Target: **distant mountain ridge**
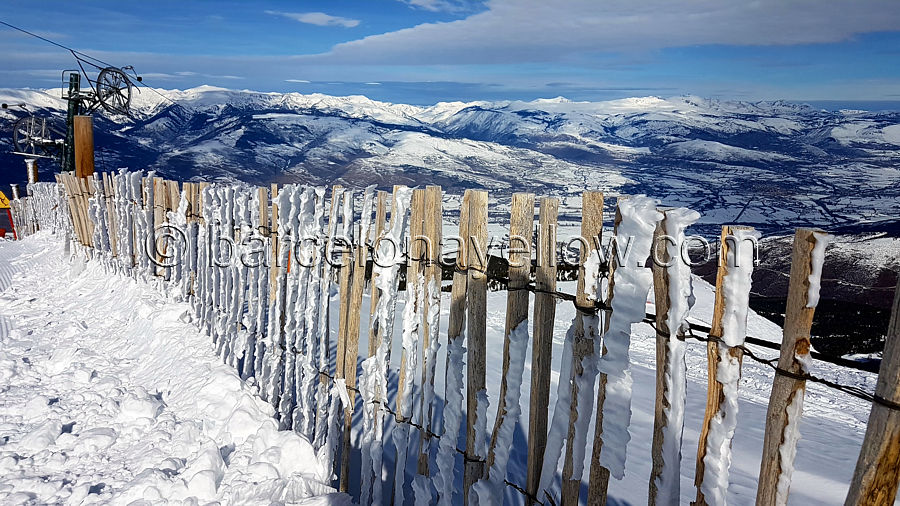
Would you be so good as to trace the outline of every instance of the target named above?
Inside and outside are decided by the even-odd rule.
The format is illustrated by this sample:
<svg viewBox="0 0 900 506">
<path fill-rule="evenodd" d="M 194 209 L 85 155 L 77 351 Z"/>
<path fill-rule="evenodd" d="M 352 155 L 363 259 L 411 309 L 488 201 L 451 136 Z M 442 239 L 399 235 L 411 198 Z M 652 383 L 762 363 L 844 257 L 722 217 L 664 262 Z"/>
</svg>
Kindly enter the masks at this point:
<svg viewBox="0 0 900 506">
<path fill-rule="evenodd" d="M 375 101 L 361 96 L 337 97 L 319 94 L 265 93 L 202 86 L 187 90 L 142 90 L 133 98 L 134 119 L 95 116 L 95 140 L 98 170 L 152 169 L 169 178 L 238 181 L 250 183 L 291 182 L 352 185 L 440 184 L 451 194 L 473 187 L 485 188 L 501 199 L 518 190 L 562 197 L 564 212 L 577 213 L 579 194 L 586 189 L 600 189 L 610 193 L 643 193 L 659 198 L 664 205 L 684 205 L 702 211 L 707 226 L 740 221 L 774 233 L 805 224 L 843 231 L 885 230 L 900 233 L 900 112 L 832 112 L 787 102 L 729 102 L 689 96 L 669 98 L 646 97 L 597 102 L 573 102 L 561 97 L 524 102 L 448 102 L 426 107 Z M 66 103 L 58 98 L 58 90 L 0 90 L 0 101 L 11 103 L 26 102 L 33 114 L 61 119 Z M 4 175 L 0 181 L 21 182 L 25 175 L 20 158 L 10 154 L 12 122 L 24 113 L 12 109 L 1 112 L 0 157 Z"/>
</svg>

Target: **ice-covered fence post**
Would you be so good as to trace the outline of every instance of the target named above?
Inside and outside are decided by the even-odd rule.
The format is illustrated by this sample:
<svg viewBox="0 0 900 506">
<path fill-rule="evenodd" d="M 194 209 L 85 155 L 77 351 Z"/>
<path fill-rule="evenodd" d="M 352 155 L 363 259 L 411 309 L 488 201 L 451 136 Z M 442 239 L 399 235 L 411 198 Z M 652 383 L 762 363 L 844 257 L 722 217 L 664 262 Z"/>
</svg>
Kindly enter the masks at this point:
<svg viewBox="0 0 900 506">
<path fill-rule="evenodd" d="M 373 262 L 370 281 L 371 285 L 368 344 L 367 358 L 362 364 L 362 374 L 360 380 L 360 391 L 362 396 L 363 418 L 361 448 L 360 504 L 367 504 L 376 500 L 373 496 L 376 488 L 380 499 L 380 489 L 381 481 L 379 475 L 378 484 L 373 484 L 376 479 L 374 461 L 380 460 L 382 454 L 374 455 L 381 447 L 374 448 L 382 442 L 376 433 L 380 433 L 382 396 L 381 363 L 377 357 L 383 332 L 379 332 L 381 316 L 378 312 L 378 307 L 385 305 L 380 300 L 379 284 L 385 280 L 378 281 L 383 267 L 379 266 L 378 247 L 385 232 L 386 203 L 389 193 L 379 190 L 375 197 L 375 220 L 370 251 Z"/>
<path fill-rule="evenodd" d="M 509 410 L 506 405 L 506 393 L 508 389 L 508 373 L 510 365 L 510 334 L 523 323 L 527 321 L 529 305 L 529 294 L 527 287 L 530 282 L 531 266 L 531 248 L 534 220 L 534 195 L 529 193 L 514 193 L 511 201 L 508 263 L 509 267 L 508 282 L 507 307 L 504 334 L 503 369 L 501 378 L 500 393 L 498 397 L 497 415 L 492 433 L 488 462 L 489 467 L 494 463 L 500 428 Z M 512 420 L 514 425 L 518 420 Z M 501 451 L 508 451 L 507 447 Z"/>
<path fill-rule="evenodd" d="M 443 436 L 440 441 L 436 463 L 438 472 L 434 475 L 438 492 L 438 504 L 445 506 L 453 504 L 455 477 L 455 458 L 459 433 L 462 423 L 463 379 L 462 366 L 465 353 L 463 331 L 466 320 L 467 266 L 466 262 L 469 224 L 469 204 L 472 190 L 466 190 L 461 201 L 458 234 L 458 247 L 451 290 L 450 309 L 448 324 L 448 342 L 447 365 L 445 373 L 445 398 Z"/>
<path fill-rule="evenodd" d="M 102 175 L 102 181 L 104 190 L 105 204 L 107 215 L 111 253 L 113 257 L 118 257 L 118 243 L 117 230 L 118 232 L 117 218 L 114 207 L 115 193 L 115 187 L 109 173 L 104 172 Z"/>
<path fill-rule="evenodd" d="M 340 186 L 334 185 L 332 196 L 340 192 L 342 199 L 338 202 L 341 219 L 341 229 L 337 233 L 334 243 L 334 247 L 339 247 L 341 254 L 338 274 L 339 278 L 339 319 L 336 364 L 336 378 L 344 378 L 345 363 L 344 364 L 350 291 L 352 263 L 352 247 L 349 236 L 353 219 L 352 212 L 352 190 L 343 190 Z"/>
<path fill-rule="evenodd" d="M 818 301 L 822 262 L 829 236 L 819 231 L 806 228 L 799 228 L 795 231 L 783 336 L 777 369 L 768 406 L 756 505 L 765 506 L 787 504 L 796 446 L 799 439 L 799 424 L 807 381 L 801 376 L 808 373 L 810 342 L 810 331 L 816 305 Z"/>
<path fill-rule="evenodd" d="M 547 433 L 551 371 L 552 344 L 556 305 L 556 300 L 552 293 L 556 291 L 557 266 L 556 261 L 556 229 L 559 200 L 555 198 L 544 197 L 540 199 L 539 221 L 536 252 L 535 285 L 536 289 L 533 313 L 533 329 L 528 439 L 527 480 L 526 490 L 531 497 L 537 497 L 547 440 Z"/>
<path fill-rule="evenodd" d="M 343 439 L 343 448 L 341 462 L 341 470 L 340 491 L 348 492 L 350 477 L 351 428 L 353 415 L 355 408 L 355 393 L 359 352 L 359 339 L 362 299 L 365 286 L 365 275 L 368 252 L 367 244 L 373 209 L 374 187 L 369 187 L 365 191 L 361 208 L 361 217 L 358 230 L 354 242 L 351 246 L 351 262 L 345 268 L 350 270 L 350 283 L 345 337 L 344 358 L 344 374 L 350 402 L 350 406 L 344 406 L 345 421 Z"/>
<path fill-rule="evenodd" d="M 596 313 L 595 303 L 601 296 L 599 288 L 599 274 L 601 255 L 602 214 L 604 197 L 602 192 L 585 191 L 582 200 L 582 214 L 580 256 L 576 298 L 576 315 L 572 324 L 573 338 L 573 362 L 571 372 L 571 392 L 569 411 L 569 422 L 566 439 L 566 450 L 562 478 L 561 499 L 563 505 L 578 505 L 589 421 L 594 399 L 594 385 L 597 373 L 597 365 L 600 354 L 599 319 Z"/>
<path fill-rule="evenodd" d="M 415 314 L 418 314 L 420 309 L 418 305 L 421 299 L 418 294 L 419 284 L 419 277 L 421 273 L 421 261 L 423 249 L 423 222 L 425 190 L 421 189 L 415 189 L 412 194 L 409 227 L 409 242 L 407 259 L 406 282 L 406 289 L 408 296 L 407 303 L 413 305 Z M 406 397 L 412 393 L 408 391 L 407 383 L 412 384 L 413 378 L 407 378 L 407 363 L 411 360 L 415 361 L 417 357 L 410 357 L 410 351 L 417 351 L 407 349 L 407 343 L 404 342 L 399 373 L 398 390 L 396 404 L 398 421 L 407 421 L 412 413 L 411 406 L 406 406 Z M 416 329 L 414 334 L 418 335 L 419 321 L 415 321 Z M 410 415 L 403 415 L 407 410 Z M 398 456 L 398 460 L 402 457 Z"/>
<path fill-rule="evenodd" d="M 471 486 L 484 475 L 484 460 L 487 455 L 488 437 L 486 437 L 488 400 L 485 385 L 486 361 L 486 312 L 488 256 L 487 217 L 488 195 L 486 191 L 474 191 L 470 194 L 468 223 L 467 254 L 467 337 L 468 358 L 467 363 L 467 428 L 464 481 L 464 501 L 468 505 Z"/>
<path fill-rule="evenodd" d="M 697 491 L 696 504 L 701 505 L 722 503 L 727 491 L 729 469 L 731 461 L 731 442 L 737 420 L 737 388 L 742 362 L 743 350 L 735 346 L 742 345 L 746 334 L 746 323 L 755 244 L 746 242 L 757 235 L 751 227 L 722 226 L 713 315 L 709 335 L 724 341 L 710 340 L 707 344 L 708 379 L 707 402 L 698 447 L 694 481 Z M 711 491 L 715 497 L 707 497 Z M 707 461 L 714 465 L 707 467 Z"/>
<path fill-rule="evenodd" d="M 422 424 L 425 429 L 420 436 L 420 448 L 417 465 L 417 473 L 426 477 L 430 474 L 429 464 L 431 443 L 434 390 L 434 382 L 437 353 L 439 346 L 439 327 L 442 270 L 439 261 L 441 253 L 440 248 L 442 236 L 442 191 L 440 186 L 429 185 L 425 191 L 424 213 L 423 218 L 424 224 L 423 231 L 427 239 L 424 263 L 423 323 L 422 360 L 422 387 L 421 400 Z"/>
<path fill-rule="evenodd" d="M 387 399 L 387 386 L 397 298 L 399 288 L 397 280 L 400 269 L 399 259 L 402 251 L 400 245 L 404 244 L 408 209 L 412 190 L 404 186 L 395 185 L 389 227 L 378 236 L 373 245 L 373 282 L 379 294 L 377 307 L 372 324 L 376 348 L 373 355 L 363 363 L 363 375 L 361 381 L 361 390 L 367 408 L 371 408 L 371 428 L 367 430 L 364 422 L 364 434 L 362 440 L 362 456 L 363 460 L 360 497 L 360 504 L 382 504 L 382 481 L 384 428 L 386 416 L 383 412 Z M 384 221 L 383 203 L 384 196 L 382 196 L 382 209 L 379 220 Z M 371 497 L 369 493 L 371 483 Z"/>
<path fill-rule="evenodd" d="M 279 301 L 281 297 L 279 293 L 279 280 L 282 275 L 282 261 L 280 257 L 280 241 L 278 237 L 278 221 L 279 207 L 277 201 L 279 190 L 278 185 L 274 183 L 271 186 L 271 193 L 270 240 L 271 248 L 269 264 L 269 286 L 266 348 L 263 354 L 260 392 L 262 398 L 270 403 L 274 404 L 277 400 L 274 396 L 274 390 L 271 384 L 272 376 L 275 372 L 274 363 L 279 352 L 278 345 L 280 340 L 281 330 L 282 313 Z"/>
<path fill-rule="evenodd" d="M 246 378 L 253 377 L 259 380 L 259 374 L 262 368 L 260 362 L 265 352 L 265 342 L 263 337 L 265 332 L 265 314 L 268 303 L 268 263 L 265 259 L 266 253 L 266 239 L 272 240 L 269 236 L 269 212 L 268 191 L 267 187 L 257 187 L 257 201 L 258 209 L 251 214 L 256 220 L 256 234 L 253 239 L 259 241 L 262 246 L 258 251 L 258 255 L 252 268 L 251 283 L 255 283 L 255 287 L 251 286 L 252 297 L 250 310 L 251 318 L 252 339 L 248 344 L 247 353 L 243 365 L 242 377 Z"/>
<path fill-rule="evenodd" d="M 900 411 L 876 401 L 872 406 L 864 440 L 848 495 L 845 502 L 845 506 L 894 504 L 900 479 Z M 895 291 L 891 317 L 886 336 L 885 345 L 875 391 L 877 397 L 895 405 L 900 403 L 900 280 Z"/>
<path fill-rule="evenodd" d="M 609 477 L 624 478 L 627 445 L 630 439 L 632 377 L 629 368 L 629 351 L 632 325 L 644 319 L 646 301 L 652 281 L 652 271 L 644 266 L 649 255 L 656 225 L 664 216 L 657 211 L 655 200 L 643 196 L 620 196 L 617 202 L 612 245 L 609 262 L 607 306 L 608 310 L 603 338 L 602 355 L 599 366 L 600 377 L 597 401 L 595 433 L 591 459 L 588 505 L 606 504 Z"/>
<path fill-rule="evenodd" d="M 370 305 L 370 329 L 368 341 L 368 357 L 374 356 L 378 348 L 380 336 L 378 334 L 377 327 L 374 323 L 376 319 L 376 309 L 378 305 L 380 294 L 377 284 L 378 270 L 373 263 L 373 267 L 370 282 L 371 286 Z M 386 219 L 386 204 L 390 194 L 385 191 L 378 191 L 376 195 L 375 204 L 375 223 L 374 227 L 372 256 L 374 262 L 376 242 L 383 235 Z"/>
<path fill-rule="evenodd" d="M 680 497 L 681 455 L 684 420 L 684 405 L 686 393 L 686 373 L 684 331 L 687 315 L 694 301 L 690 265 L 682 254 L 685 240 L 684 229 L 699 218 L 699 213 L 682 208 L 663 211 L 664 218 L 656 227 L 651 254 L 654 288 L 657 333 L 656 340 L 656 397 L 652 446 L 652 466 L 650 478 L 648 503 L 665 505 L 678 503 Z"/>
<path fill-rule="evenodd" d="M 410 422 L 412 421 L 414 408 L 412 395 L 418 358 L 419 334 L 421 330 L 422 276 L 422 253 L 425 249 L 423 232 L 424 228 L 423 220 L 425 193 L 425 189 L 415 189 L 412 194 L 409 224 L 409 243 L 407 257 L 406 286 L 407 297 L 403 315 L 402 348 L 396 400 L 396 423 L 392 433 L 396 451 L 396 470 L 393 493 L 395 502 L 401 505 L 404 501 L 404 487 L 410 434 Z"/>
<path fill-rule="evenodd" d="M 529 293 L 527 289 L 530 281 L 531 263 L 531 240 L 534 221 L 534 194 L 515 193 L 511 202 L 508 263 L 509 267 L 507 307 L 504 336 L 503 367 L 497 412 L 487 462 L 486 479 L 475 484 L 474 488 L 479 496 L 479 504 L 502 504 L 505 478 L 513 440 L 513 434 L 521 412 L 520 395 L 528 341 L 528 325 Z"/>
<path fill-rule="evenodd" d="M 160 247 L 156 242 L 157 236 L 156 232 L 159 228 L 166 220 L 166 208 L 167 194 L 165 186 L 165 181 L 160 177 L 155 177 L 152 179 L 153 191 L 153 222 L 148 232 L 152 240 L 153 252 L 156 256 L 156 266 L 154 270 L 157 276 L 161 276 L 165 274 L 165 268 L 161 266 L 163 259 L 161 255 L 166 251 L 159 252 Z"/>
</svg>

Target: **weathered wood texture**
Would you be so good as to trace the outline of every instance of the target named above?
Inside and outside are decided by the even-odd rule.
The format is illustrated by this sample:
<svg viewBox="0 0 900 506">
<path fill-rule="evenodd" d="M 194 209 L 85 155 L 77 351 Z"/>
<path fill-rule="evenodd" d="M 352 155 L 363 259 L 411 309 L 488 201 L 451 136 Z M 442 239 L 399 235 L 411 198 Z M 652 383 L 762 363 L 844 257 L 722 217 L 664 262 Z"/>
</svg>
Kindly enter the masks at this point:
<svg viewBox="0 0 900 506">
<path fill-rule="evenodd" d="M 757 498 L 757 505 L 764 506 L 775 505 L 786 501 L 790 478 L 784 471 L 793 467 L 793 462 L 783 462 L 784 454 L 790 454 L 797 441 L 786 440 L 785 433 L 789 424 L 797 425 L 800 419 L 793 419 L 801 416 L 806 381 L 783 374 L 775 374 L 767 412 Z M 800 360 L 809 360 L 810 340 L 810 331 L 815 309 L 807 307 L 809 280 L 811 269 L 811 254 L 816 242 L 815 230 L 800 228 L 795 232 L 783 338 L 777 367 L 794 375 L 801 374 L 805 371 Z M 779 480 L 787 480 L 782 486 L 786 491 L 778 495 Z"/>
</svg>

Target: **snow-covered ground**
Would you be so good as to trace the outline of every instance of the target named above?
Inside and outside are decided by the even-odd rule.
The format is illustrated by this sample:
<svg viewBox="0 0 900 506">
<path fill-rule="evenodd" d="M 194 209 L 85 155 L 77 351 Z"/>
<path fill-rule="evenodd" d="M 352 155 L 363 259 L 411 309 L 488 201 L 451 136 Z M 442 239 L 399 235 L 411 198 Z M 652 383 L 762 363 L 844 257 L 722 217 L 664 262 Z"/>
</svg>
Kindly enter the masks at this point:
<svg viewBox="0 0 900 506">
<path fill-rule="evenodd" d="M 42 233 L 19 242 L 0 241 L 0 503 L 126 503 L 141 498 L 155 503 L 161 498 L 258 504 L 273 501 L 300 503 L 348 502 L 347 496 L 335 494 L 326 482 L 330 471 L 317 464 L 310 445 L 297 435 L 277 431 L 272 409 L 216 357 L 209 340 L 189 320 L 189 305 L 170 300 L 152 287 L 107 272 L 97 263 L 70 262 L 58 237 Z M 811 383 L 803 410 L 790 504 L 841 504 L 844 500 L 870 412 L 868 403 Z M 646 324 L 634 325 L 630 351 L 633 388 L 631 425 L 624 479 L 610 483 L 610 504 L 641 504 L 646 502 L 651 463 L 650 454 L 655 388 L 655 332 Z M 727 500 L 731 504 L 754 504 L 772 370 L 745 359 Z M 680 503 L 687 504 L 696 496 L 693 483 L 696 449 L 706 398 L 706 345 L 687 341 L 687 389 Z M 506 292 L 488 293 L 487 393 L 491 404 L 487 415 L 495 416 L 500 383 Z M 513 434 L 507 477 L 512 483 L 525 483 L 527 420 L 521 419 Z M 559 303 L 555 323 L 551 392 L 555 395 L 565 333 L 575 313 L 571 303 Z M 872 390 L 877 376 L 813 361 L 813 374 Z M 441 310 L 441 347 L 437 362 L 435 392 L 443 399 L 449 300 L 445 292 Z M 712 287 L 694 277 L 697 302 L 689 319 L 709 323 L 713 302 Z M 747 335 L 779 341 L 781 328 L 751 312 Z M 387 444 L 383 477 L 387 487 L 393 479 L 392 448 Z M 396 372 L 400 358 L 400 328 L 397 324 L 391 368 Z M 362 415 L 356 417 L 352 446 L 360 448 Z M 523 497 L 508 486 L 504 492 L 507 503 L 522 504 Z M 461 490 L 461 458 L 456 456 L 456 490 Z M 530 385 L 530 360 L 526 361 L 521 384 Z M 406 482 L 407 504 L 414 504 L 410 475 Z M 525 387 L 520 401 L 526 414 L 530 395 Z M 574 294 L 574 282 L 563 282 L 558 289 Z M 368 300 L 364 301 L 362 329 L 367 327 Z M 407 473 L 414 472 L 415 451 L 411 451 Z M 350 456 L 358 478 L 359 453 Z M 755 349 L 760 355 L 772 356 L 772 350 Z M 364 331 L 359 349 L 368 349 Z M 440 427 L 441 409 L 436 409 L 436 427 Z M 403 314 L 403 294 L 396 314 Z"/>
<path fill-rule="evenodd" d="M 126 504 L 142 500 L 157 503 L 164 499 L 199 505 L 215 501 L 231 504 L 347 504 L 350 497 L 335 492 L 326 481 L 331 472 L 318 464 L 311 445 L 292 432 L 278 431 L 271 407 L 259 399 L 231 368 L 220 363 L 208 339 L 190 321 L 189 304 L 173 302 L 151 287 L 107 272 L 97 263 L 69 262 L 57 237 L 42 233 L 21 242 L 0 241 L 0 504 Z"/>
</svg>

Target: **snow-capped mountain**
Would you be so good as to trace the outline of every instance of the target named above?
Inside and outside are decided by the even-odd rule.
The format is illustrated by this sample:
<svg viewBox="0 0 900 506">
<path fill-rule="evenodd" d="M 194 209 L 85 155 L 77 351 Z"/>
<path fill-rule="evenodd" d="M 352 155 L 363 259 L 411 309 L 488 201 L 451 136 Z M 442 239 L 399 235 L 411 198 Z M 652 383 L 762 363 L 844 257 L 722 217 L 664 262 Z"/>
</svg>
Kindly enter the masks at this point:
<svg viewBox="0 0 900 506">
<path fill-rule="evenodd" d="M 900 113 L 830 112 L 785 102 L 726 102 L 693 97 L 624 99 L 604 102 L 574 102 L 561 98 L 531 101 L 441 103 L 427 107 L 380 102 L 359 96 L 342 97 L 226 90 L 207 86 L 182 91 L 137 89 L 133 100 L 134 118 L 95 116 L 95 140 L 98 170 L 152 169 L 171 179 L 241 180 L 253 184 L 297 181 L 320 184 L 340 183 L 347 185 L 440 184 L 452 194 L 473 187 L 487 188 L 500 200 L 517 190 L 564 197 L 561 212 L 576 211 L 583 189 L 601 189 L 611 193 L 644 193 L 660 199 L 664 205 L 684 205 L 703 212 L 702 227 L 740 221 L 773 233 L 804 225 L 821 226 L 833 231 L 900 230 Z M 57 91 L 0 90 L 2 102 L 28 104 L 33 114 L 61 119 L 65 106 Z M 12 109 L 3 111 L 2 159 L 6 182 L 22 181 L 21 160 L 8 153 L 13 119 L 25 113 Z"/>
</svg>

